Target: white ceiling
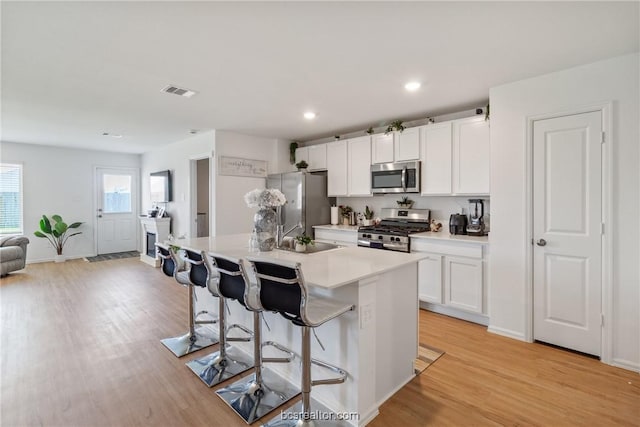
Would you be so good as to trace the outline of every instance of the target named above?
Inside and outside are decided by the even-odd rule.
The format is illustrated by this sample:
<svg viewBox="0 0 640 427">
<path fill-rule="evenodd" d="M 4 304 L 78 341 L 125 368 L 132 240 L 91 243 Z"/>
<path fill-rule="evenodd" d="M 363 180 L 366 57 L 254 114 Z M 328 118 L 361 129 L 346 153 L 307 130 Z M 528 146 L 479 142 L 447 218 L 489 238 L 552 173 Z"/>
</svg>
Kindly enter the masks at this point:
<svg viewBox="0 0 640 427">
<path fill-rule="evenodd" d="M 237 3 L 203 2 L 2 2 L 2 140 L 140 153 L 188 137 L 188 129 L 221 129 L 262 136 L 306 140 L 378 126 L 398 118 L 406 120 L 453 112 L 486 104 L 490 87 L 639 50 L 639 3 L 588 2 L 584 3 L 463 2 Z M 199 91 L 191 100 L 159 92 L 168 83 Z M 424 82 L 421 90 L 407 93 L 402 85 L 412 78 Z M 315 110 L 319 115 L 312 123 L 301 116 L 305 110 Z M 105 131 L 125 135 L 120 140 L 100 135 Z"/>
</svg>

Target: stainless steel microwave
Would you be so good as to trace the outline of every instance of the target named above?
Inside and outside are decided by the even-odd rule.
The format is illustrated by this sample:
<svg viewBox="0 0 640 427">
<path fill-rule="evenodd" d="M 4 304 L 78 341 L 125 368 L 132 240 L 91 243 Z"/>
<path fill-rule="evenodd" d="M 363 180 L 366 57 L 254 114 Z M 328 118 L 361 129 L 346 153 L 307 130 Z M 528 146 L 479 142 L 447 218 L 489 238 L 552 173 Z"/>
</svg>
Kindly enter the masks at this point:
<svg viewBox="0 0 640 427">
<path fill-rule="evenodd" d="M 420 193 L 420 161 L 414 161 L 412 162 L 403 162 L 376 164 L 371 166 L 371 184 L 373 193 Z"/>
</svg>

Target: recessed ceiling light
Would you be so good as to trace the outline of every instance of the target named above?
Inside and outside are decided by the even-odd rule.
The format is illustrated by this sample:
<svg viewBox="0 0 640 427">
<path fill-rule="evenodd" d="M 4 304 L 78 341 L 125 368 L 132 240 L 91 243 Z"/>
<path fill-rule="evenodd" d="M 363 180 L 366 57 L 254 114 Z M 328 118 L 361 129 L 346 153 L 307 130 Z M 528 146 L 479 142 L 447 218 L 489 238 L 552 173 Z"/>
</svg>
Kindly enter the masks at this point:
<svg viewBox="0 0 640 427">
<path fill-rule="evenodd" d="M 421 83 L 419 82 L 413 81 L 405 84 L 405 89 L 409 91 L 414 91 L 418 90 L 421 86 Z"/>
<path fill-rule="evenodd" d="M 312 112 L 305 112 L 304 114 L 304 118 L 310 120 L 314 119 L 316 117 L 316 113 Z"/>
</svg>

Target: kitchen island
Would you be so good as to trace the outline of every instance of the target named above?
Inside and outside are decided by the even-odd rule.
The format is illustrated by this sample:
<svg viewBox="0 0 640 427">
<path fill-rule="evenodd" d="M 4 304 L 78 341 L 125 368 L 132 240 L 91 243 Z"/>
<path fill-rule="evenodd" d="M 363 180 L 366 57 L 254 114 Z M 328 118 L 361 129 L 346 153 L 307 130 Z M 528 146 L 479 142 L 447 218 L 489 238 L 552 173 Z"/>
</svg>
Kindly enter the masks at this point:
<svg viewBox="0 0 640 427">
<path fill-rule="evenodd" d="M 414 377 L 413 362 L 417 355 L 418 319 L 417 263 L 425 255 L 386 251 L 357 247 L 343 247 L 310 254 L 302 254 L 278 249 L 268 252 L 249 252 L 249 234 L 218 237 L 176 240 L 172 244 L 188 249 L 220 254 L 243 259 L 249 256 L 258 256 L 266 259 L 299 262 L 311 296 L 331 298 L 355 305 L 356 309 L 317 328 L 316 331 L 325 348 L 324 352 L 316 340 L 312 339 L 312 357 L 337 365 L 348 372 L 348 377 L 344 384 L 313 387 L 311 396 L 335 412 L 357 412 L 360 419 L 352 421 L 354 425 L 365 425 L 378 414 L 378 407 L 399 389 Z M 274 340 L 300 354 L 300 329 L 276 313 L 264 313 L 269 327 L 263 329 L 263 340 Z M 299 359 L 292 363 L 265 365 L 296 385 L 300 384 L 300 366 Z M 252 316 L 240 304 L 230 303 L 230 322 L 252 327 Z M 217 304 L 205 289 L 198 289 L 197 311 L 205 310 L 216 314 Z M 252 354 L 252 343 L 233 343 L 248 354 Z M 327 374 L 314 368 L 313 377 L 320 377 Z M 247 272 L 252 275 L 250 267 Z"/>
</svg>

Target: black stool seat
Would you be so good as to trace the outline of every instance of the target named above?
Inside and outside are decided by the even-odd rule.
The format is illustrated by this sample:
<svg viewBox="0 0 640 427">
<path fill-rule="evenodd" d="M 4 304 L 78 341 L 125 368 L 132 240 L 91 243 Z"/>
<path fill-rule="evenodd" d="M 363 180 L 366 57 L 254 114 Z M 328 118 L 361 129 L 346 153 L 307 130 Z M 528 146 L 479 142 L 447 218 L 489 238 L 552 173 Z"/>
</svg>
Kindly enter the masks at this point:
<svg viewBox="0 0 640 427">
<path fill-rule="evenodd" d="M 311 358 L 310 330 L 354 309 L 354 304 L 347 304 L 322 297 L 310 296 L 305 283 L 300 264 L 256 257 L 248 257 L 257 279 L 257 285 L 261 304 L 265 310 L 274 311 L 279 313 L 294 324 L 301 327 L 302 337 L 302 373 L 301 384 L 302 402 L 286 412 L 294 412 L 290 418 L 280 414 L 264 425 L 269 427 L 308 426 L 316 425 L 320 422 L 312 420 L 311 413 L 311 389 L 313 385 L 334 384 L 343 383 L 347 377 L 347 373 L 339 367 Z M 311 364 L 330 370 L 338 374 L 335 378 L 323 379 L 314 381 L 311 377 Z M 324 407 L 314 402 L 315 410 L 327 411 Z"/>
<path fill-rule="evenodd" d="M 160 243 L 155 243 L 156 247 L 157 253 L 162 263 L 161 267 L 164 274 L 173 277 L 181 285 L 187 287 L 188 291 L 188 303 L 189 331 L 185 334 L 176 337 L 168 338 L 161 340 L 164 345 L 178 357 L 180 357 L 217 343 L 218 341 L 215 332 L 205 325 L 216 323 L 218 320 L 199 320 L 197 316 L 208 313 L 204 311 L 196 314 L 194 311 L 196 295 L 194 289 L 195 286 L 201 286 L 201 284 L 193 282 L 192 277 L 196 277 L 198 273 L 197 269 L 186 269 L 189 264 L 179 257 L 174 247 Z"/>
</svg>

